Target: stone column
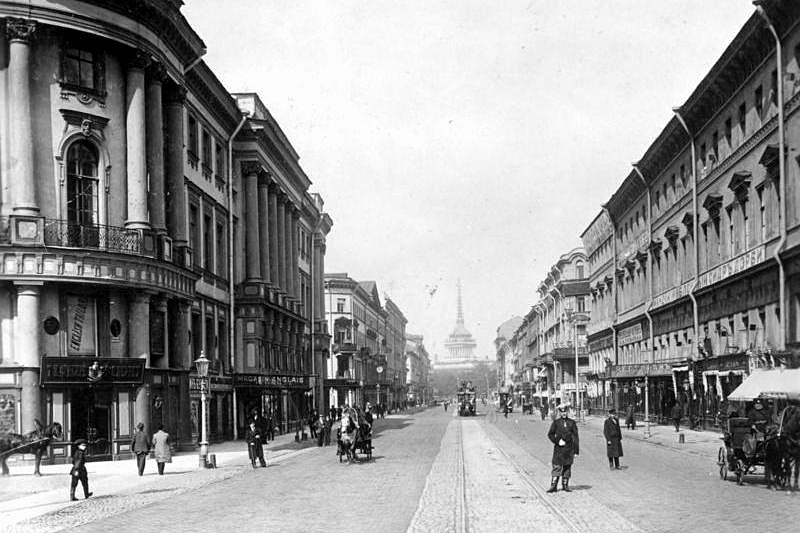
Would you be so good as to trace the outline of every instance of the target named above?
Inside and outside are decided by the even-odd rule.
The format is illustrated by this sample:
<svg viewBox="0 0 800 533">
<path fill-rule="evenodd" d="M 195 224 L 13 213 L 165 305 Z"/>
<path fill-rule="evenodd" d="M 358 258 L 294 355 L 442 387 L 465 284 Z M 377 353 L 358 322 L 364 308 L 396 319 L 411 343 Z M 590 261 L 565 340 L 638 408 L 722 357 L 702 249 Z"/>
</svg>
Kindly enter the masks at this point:
<svg viewBox="0 0 800 533">
<path fill-rule="evenodd" d="M 146 110 L 147 114 L 146 127 L 146 144 L 147 172 L 149 176 L 149 201 L 150 219 L 153 229 L 162 234 L 166 232 L 165 209 L 164 164 L 164 145 L 162 103 L 162 84 L 166 76 L 165 68 L 160 64 L 154 64 L 149 70 L 148 74 L 146 94 Z"/>
<path fill-rule="evenodd" d="M 17 290 L 17 318 L 15 322 L 14 346 L 16 363 L 22 367 L 21 382 L 22 386 L 20 408 L 21 432 L 26 433 L 36 429 L 34 420 L 45 422 L 42 416 L 41 390 L 39 384 L 40 362 L 39 326 L 40 322 L 40 305 L 41 285 L 18 285 Z"/>
<path fill-rule="evenodd" d="M 270 271 L 270 279 L 273 285 L 280 286 L 279 273 L 278 231 L 278 200 L 277 189 L 274 183 L 271 183 L 268 188 L 268 216 L 269 220 L 268 233 L 269 249 L 270 263 L 269 267 Z"/>
<path fill-rule="evenodd" d="M 165 164 L 165 169 L 167 188 L 167 227 L 176 248 L 183 248 L 189 243 L 186 228 L 186 190 L 184 180 L 183 148 L 184 124 L 184 106 L 186 91 L 182 87 L 174 86 L 166 94 L 166 133 L 164 139 L 166 151 Z"/>
<path fill-rule="evenodd" d="M 145 359 L 145 368 L 150 368 L 149 354 L 150 348 L 150 329 L 149 319 L 151 294 L 139 292 L 129 296 L 129 314 L 128 357 Z M 149 423 L 149 384 L 147 383 L 148 373 L 145 372 L 145 384 L 137 390 L 135 405 L 135 416 L 134 425 L 142 421 L 145 425 L 145 432 L 150 433 L 151 429 Z"/>
<path fill-rule="evenodd" d="M 293 292 L 296 298 L 299 302 L 302 301 L 301 289 L 301 285 L 299 277 L 299 266 L 298 262 L 299 246 L 299 238 L 298 234 L 299 224 L 298 224 L 300 213 L 298 209 L 293 209 L 291 213 L 291 235 L 290 262 Z"/>
<path fill-rule="evenodd" d="M 281 194 L 278 199 L 277 210 L 277 233 L 276 237 L 278 253 L 278 283 L 283 293 L 288 294 L 288 290 L 286 282 L 286 264 L 285 260 L 286 256 L 285 217 L 285 211 L 284 196 Z"/>
<path fill-rule="evenodd" d="M 8 68 L 9 122 L 8 126 L 9 140 L 9 177 L 7 181 L 12 188 L 13 214 L 28 216 L 38 215 L 39 209 L 36 199 L 36 179 L 34 175 L 34 163 L 30 81 L 31 77 L 30 66 L 30 40 L 36 29 L 36 22 L 28 19 L 6 18 L 6 33 L 9 39 L 9 59 Z"/>
<path fill-rule="evenodd" d="M 293 240 L 292 235 L 292 215 L 293 205 L 287 198 L 284 208 L 284 230 L 283 234 L 284 242 L 284 267 L 285 289 L 288 297 L 294 298 L 295 294 L 294 289 L 294 277 L 292 269 L 292 244 Z"/>
<path fill-rule="evenodd" d="M 147 193 L 145 87 L 145 68 L 148 63 L 147 57 L 142 53 L 137 51 L 128 63 L 126 70 L 126 124 L 127 186 L 127 205 L 128 209 L 126 227 L 136 229 L 149 229 Z"/>
<path fill-rule="evenodd" d="M 266 283 L 270 283 L 271 279 L 270 274 L 270 258 L 271 260 L 269 245 L 270 238 L 269 234 L 270 230 L 269 217 L 269 185 L 266 179 L 262 179 L 258 184 L 258 209 L 260 232 L 259 230 L 260 243 L 259 241 L 261 278 Z"/>
<path fill-rule="evenodd" d="M 258 173 L 259 167 L 254 164 L 242 164 L 242 171 L 244 179 L 246 210 L 246 276 L 249 281 L 259 281 L 261 278 L 260 257 L 259 249 L 260 243 L 259 212 Z"/>
</svg>

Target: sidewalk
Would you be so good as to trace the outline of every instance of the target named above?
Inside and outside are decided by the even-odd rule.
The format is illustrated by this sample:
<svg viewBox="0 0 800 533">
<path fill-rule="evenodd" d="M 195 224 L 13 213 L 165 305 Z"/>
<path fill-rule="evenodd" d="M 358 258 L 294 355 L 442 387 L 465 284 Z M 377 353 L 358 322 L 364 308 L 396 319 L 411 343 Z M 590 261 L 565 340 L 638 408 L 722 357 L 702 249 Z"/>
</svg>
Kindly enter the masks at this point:
<svg viewBox="0 0 800 533">
<path fill-rule="evenodd" d="M 623 439 L 635 439 L 655 445 L 667 447 L 679 452 L 708 457 L 716 459 L 719 448 L 723 445 L 721 432 L 705 430 L 691 430 L 685 427 L 681 427 L 680 431 L 676 432 L 673 426 L 651 424 L 648 436 L 646 424 L 637 421 L 636 429 L 632 430 L 626 429 L 622 420 L 620 424 L 622 431 Z M 603 430 L 604 417 L 594 415 L 586 416 L 586 425 L 601 434 Z M 684 442 L 680 443 L 680 435 L 684 436 Z"/>
<path fill-rule="evenodd" d="M 135 459 L 86 463 L 90 489 L 94 494 L 88 501 L 118 498 L 117 504 L 127 499 L 132 501 L 121 505 L 136 507 L 147 504 L 150 499 L 163 498 L 165 492 L 181 492 L 229 478 L 250 468 L 246 444 L 242 441 L 228 441 L 209 445 L 209 454 L 216 454 L 217 469 L 202 469 L 199 465 L 198 451 L 177 452 L 166 466 L 164 476 L 158 476 L 155 459 L 148 459 L 144 476 L 138 476 Z M 51 513 L 58 513 L 73 507 L 90 507 L 83 504 L 83 495 L 80 483 L 76 491 L 77 502 L 69 502 L 70 464 L 46 465 L 41 466 L 42 477 L 32 476 L 33 464 L 10 465 L 10 476 L 0 479 L 0 515 L 2 519 L 0 530 L 13 529 L 12 525 Z M 295 442 L 293 432 L 275 437 L 265 448 L 265 458 L 269 464 L 277 464 L 289 458 L 316 448 L 316 441 L 311 439 Z"/>
</svg>

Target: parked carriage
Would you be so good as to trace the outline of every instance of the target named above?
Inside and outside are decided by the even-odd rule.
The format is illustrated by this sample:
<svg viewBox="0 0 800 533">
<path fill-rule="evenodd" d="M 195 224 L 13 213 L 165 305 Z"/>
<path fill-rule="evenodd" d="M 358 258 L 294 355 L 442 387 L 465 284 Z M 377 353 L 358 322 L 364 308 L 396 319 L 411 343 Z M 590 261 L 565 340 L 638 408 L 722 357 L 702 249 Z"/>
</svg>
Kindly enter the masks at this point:
<svg viewBox="0 0 800 533">
<path fill-rule="evenodd" d="M 366 457 L 368 461 L 373 459 L 372 429 L 370 425 L 359 412 L 352 410 L 343 412 L 341 424 L 337 431 L 337 455 L 340 463 L 347 459 L 349 463 L 354 460 L 358 461 L 358 452 L 360 452 Z"/>
</svg>

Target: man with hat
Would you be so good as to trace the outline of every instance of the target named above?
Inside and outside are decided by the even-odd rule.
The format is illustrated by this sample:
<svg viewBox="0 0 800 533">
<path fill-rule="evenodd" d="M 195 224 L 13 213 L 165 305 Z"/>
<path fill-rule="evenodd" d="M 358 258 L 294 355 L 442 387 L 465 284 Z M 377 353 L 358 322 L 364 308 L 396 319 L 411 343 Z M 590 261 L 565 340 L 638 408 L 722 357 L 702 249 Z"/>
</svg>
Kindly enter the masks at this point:
<svg viewBox="0 0 800 533">
<path fill-rule="evenodd" d="M 622 435 L 617 416 L 617 411 L 613 408 L 609 410 L 609 414 L 604 423 L 604 436 L 607 442 L 607 454 L 610 470 L 620 469 L 619 462 L 619 458 L 623 456 L 623 452 L 621 443 Z"/>
<path fill-rule="evenodd" d="M 574 460 L 574 456 L 579 455 L 579 445 L 578 430 L 575 421 L 568 417 L 569 403 L 562 403 L 557 406 L 558 416 L 552 423 L 547 436 L 554 445 L 552 460 L 551 486 L 547 493 L 556 493 L 559 476 L 562 478 L 562 489 L 566 492 L 572 492 L 569 488 L 569 480 L 571 476 L 571 467 Z"/>
<path fill-rule="evenodd" d="M 138 469 L 138 475 L 142 477 L 145 467 L 146 459 L 152 446 L 149 436 L 144 431 L 145 426 L 141 421 L 137 425 L 137 431 L 134 436 L 132 443 L 132 448 L 136 458 Z"/>
<path fill-rule="evenodd" d="M 86 439 L 78 439 L 73 445 L 73 450 L 72 459 L 73 465 L 70 474 L 71 478 L 70 495 L 70 501 L 77 501 L 75 491 L 79 480 L 82 484 L 85 498 L 89 498 L 93 493 L 89 492 L 88 481 L 88 474 L 85 465 L 85 459 L 87 443 Z"/>
</svg>

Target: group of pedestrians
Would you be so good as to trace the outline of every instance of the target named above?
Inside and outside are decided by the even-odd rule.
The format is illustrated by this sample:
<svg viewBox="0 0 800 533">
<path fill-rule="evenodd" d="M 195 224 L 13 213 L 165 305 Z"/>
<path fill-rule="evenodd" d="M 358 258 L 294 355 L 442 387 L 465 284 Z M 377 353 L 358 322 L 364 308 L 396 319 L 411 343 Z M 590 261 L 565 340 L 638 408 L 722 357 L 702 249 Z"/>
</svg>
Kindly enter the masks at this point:
<svg viewBox="0 0 800 533">
<path fill-rule="evenodd" d="M 557 492 L 559 479 L 561 480 L 562 490 L 566 492 L 571 492 L 569 485 L 575 456 L 579 456 L 579 436 L 576 422 L 568 416 L 569 404 L 563 403 L 557 406 L 557 418 L 553 420 L 547 435 L 553 446 L 551 481 L 550 487 L 546 492 L 551 493 Z M 610 409 L 604 424 L 604 437 L 606 441 L 606 452 L 610 470 L 620 470 L 619 459 L 623 456 L 622 443 L 622 435 L 616 410 Z"/>
<path fill-rule="evenodd" d="M 148 455 L 152 452 L 156 461 L 159 475 L 164 475 L 165 464 L 171 461 L 170 435 L 166 432 L 163 425 L 159 425 L 157 431 L 151 438 L 145 431 L 144 423 L 139 422 L 136 427 L 136 431 L 131 442 L 131 448 L 135 457 L 138 475 L 143 477 Z M 79 482 L 82 486 L 85 498 L 89 498 L 93 493 L 89 491 L 88 474 L 85 466 L 88 443 L 86 439 L 78 439 L 73 443 L 72 460 L 72 467 L 70 471 L 70 501 L 76 501 L 75 491 Z"/>
</svg>

